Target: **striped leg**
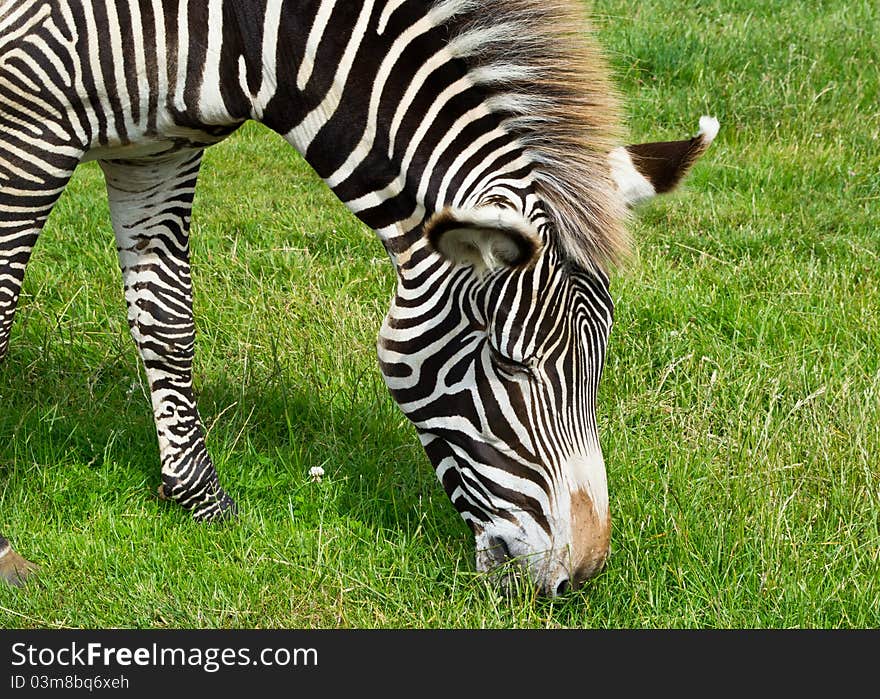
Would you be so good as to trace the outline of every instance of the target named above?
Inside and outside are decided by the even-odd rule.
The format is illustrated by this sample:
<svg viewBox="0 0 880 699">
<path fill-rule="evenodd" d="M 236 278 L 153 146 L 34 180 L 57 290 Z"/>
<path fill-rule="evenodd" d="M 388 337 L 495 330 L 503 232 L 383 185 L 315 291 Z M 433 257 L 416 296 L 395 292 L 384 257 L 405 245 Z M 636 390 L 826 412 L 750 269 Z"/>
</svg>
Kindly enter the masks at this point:
<svg viewBox="0 0 880 699">
<path fill-rule="evenodd" d="M 15 225 L 17 223 L 4 216 L 0 221 L 0 362 L 4 359 L 8 352 L 11 329 L 27 264 L 43 223 L 31 221 L 22 229 Z M 0 210 L 5 209 L 4 195 L 0 194 Z M 14 228 L 10 233 L 9 226 Z"/>
<path fill-rule="evenodd" d="M 48 162 L 35 155 L 27 163 L 19 156 L 6 152 L 0 135 L 0 362 L 8 352 L 10 333 L 26 267 L 38 237 L 54 205 L 70 178 L 79 159 L 52 156 L 52 162 Z"/>
<path fill-rule="evenodd" d="M 45 153 L 32 152 L 33 145 L 24 141 L 16 130 L 4 122 L 0 122 L 0 362 L 8 352 L 11 329 L 27 265 L 38 237 L 55 203 L 69 180 L 78 161 L 72 148 L 47 144 Z M 5 537 L 0 536 L 0 581 L 20 586 L 37 567 L 14 551 Z M 24 145 L 30 146 L 31 150 L 25 152 Z"/>
<path fill-rule="evenodd" d="M 149 383 L 162 465 L 161 495 L 191 509 L 196 519 L 208 520 L 234 513 L 235 505 L 221 488 L 216 472 L 205 447 L 203 431 L 192 388 L 192 364 L 194 349 L 194 333 L 188 235 L 192 203 L 202 151 L 188 151 L 135 161 L 101 161 L 107 183 L 111 213 L 122 271 L 130 330 L 143 362 Z"/>
</svg>

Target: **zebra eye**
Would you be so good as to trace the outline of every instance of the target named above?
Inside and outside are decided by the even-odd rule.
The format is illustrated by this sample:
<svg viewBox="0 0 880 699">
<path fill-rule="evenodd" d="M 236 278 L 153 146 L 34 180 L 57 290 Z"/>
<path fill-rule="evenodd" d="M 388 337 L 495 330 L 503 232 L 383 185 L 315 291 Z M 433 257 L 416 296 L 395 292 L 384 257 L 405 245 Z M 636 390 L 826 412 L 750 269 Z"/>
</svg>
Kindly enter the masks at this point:
<svg viewBox="0 0 880 699">
<path fill-rule="evenodd" d="M 500 351 L 495 348 L 491 342 L 487 342 L 493 363 L 497 368 L 506 373 L 511 374 L 524 374 L 532 375 L 533 371 L 530 363 L 518 361 L 504 355 Z"/>
</svg>

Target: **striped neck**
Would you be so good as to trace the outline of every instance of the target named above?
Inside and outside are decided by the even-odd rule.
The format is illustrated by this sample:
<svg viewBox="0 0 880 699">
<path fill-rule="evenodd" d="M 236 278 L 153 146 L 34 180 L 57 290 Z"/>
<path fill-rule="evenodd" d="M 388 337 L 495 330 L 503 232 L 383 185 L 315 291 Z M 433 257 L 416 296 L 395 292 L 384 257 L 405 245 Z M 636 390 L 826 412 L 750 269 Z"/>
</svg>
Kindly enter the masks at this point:
<svg viewBox="0 0 880 699">
<path fill-rule="evenodd" d="M 528 217 L 529 194 L 533 189 L 532 166 L 521 144 L 505 125 L 510 110 L 487 84 L 499 77 L 496 71 L 472 71 L 449 39 L 447 25 L 466 2 L 423 3 L 381 2 L 337 3 L 326 0 L 317 4 L 313 18 L 304 21 L 301 8 L 270 3 L 262 35 L 292 47 L 290 61 L 277 60 L 274 73 L 264 75 L 259 90 L 253 96 L 253 114 L 290 141 L 353 213 L 377 233 L 393 258 L 421 245 L 421 225 L 435 213 L 449 207 L 468 209 L 498 203 Z M 263 54 L 281 55 L 276 46 L 263 46 Z"/>
</svg>

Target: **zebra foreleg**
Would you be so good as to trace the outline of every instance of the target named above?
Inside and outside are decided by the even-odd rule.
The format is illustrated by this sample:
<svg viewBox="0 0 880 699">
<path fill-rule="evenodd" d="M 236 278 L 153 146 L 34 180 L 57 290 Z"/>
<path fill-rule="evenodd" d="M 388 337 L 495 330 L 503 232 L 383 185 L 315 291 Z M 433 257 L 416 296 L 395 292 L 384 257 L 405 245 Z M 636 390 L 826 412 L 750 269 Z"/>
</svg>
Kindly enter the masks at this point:
<svg viewBox="0 0 880 699">
<path fill-rule="evenodd" d="M 28 260 L 36 242 L 40 226 L 34 225 L 27 230 L 16 232 L 9 236 L 4 235 L 0 228 L 0 361 L 4 360 L 8 352 L 11 330 Z"/>
<path fill-rule="evenodd" d="M 14 140 L 14 131 L 0 121 L 0 362 L 7 356 L 11 330 L 28 262 L 39 235 L 55 203 L 65 187 L 79 159 L 68 154 L 53 153 L 50 149 L 26 159 L 10 153 L 6 140 Z M 20 587 L 29 575 L 37 570 L 37 566 L 19 555 L 11 546 L 6 538 L 0 535 L 0 581 Z"/>
<path fill-rule="evenodd" d="M 188 235 L 192 203 L 202 151 L 189 151 L 135 161 L 101 161 L 108 187 L 111 216 L 116 237 L 131 334 L 143 362 L 150 387 L 152 404 L 160 451 L 162 480 L 160 495 L 192 510 L 195 519 L 208 520 L 235 513 L 235 504 L 220 487 L 217 474 L 205 446 L 203 430 L 192 387 L 192 363 L 194 351 L 194 333 Z"/>
<path fill-rule="evenodd" d="M 27 265 L 38 237 L 55 203 L 67 184 L 79 159 L 68 156 L 37 154 L 29 161 L 7 155 L 2 133 L 4 125 L 0 122 L 0 362 L 4 359 L 8 351 L 11 329 Z"/>
</svg>

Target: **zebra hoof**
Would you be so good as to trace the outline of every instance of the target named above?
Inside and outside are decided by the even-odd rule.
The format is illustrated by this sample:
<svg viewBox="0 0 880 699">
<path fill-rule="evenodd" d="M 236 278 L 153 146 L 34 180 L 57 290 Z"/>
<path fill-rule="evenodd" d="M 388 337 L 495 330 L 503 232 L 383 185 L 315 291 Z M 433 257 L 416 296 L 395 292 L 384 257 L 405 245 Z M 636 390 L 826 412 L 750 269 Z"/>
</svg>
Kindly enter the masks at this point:
<svg viewBox="0 0 880 699">
<path fill-rule="evenodd" d="M 220 491 L 218 498 L 212 502 L 201 505 L 193 510 L 193 517 L 196 521 L 203 522 L 219 522 L 232 520 L 236 518 L 238 514 L 238 508 L 236 504 L 224 491 Z"/>
<path fill-rule="evenodd" d="M 169 494 L 165 483 L 158 485 L 157 493 L 160 500 L 177 502 L 187 509 L 192 510 L 194 520 L 200 522 L 224 521 L 236 518 L 238 514 L 238 506 L 222 489 L 207 502 L 191 504 Z"/>
<path fill-rule="evenodd" d="M 38 570 L 36 565 L 26 560 L 12 549 L 7 547 L 7 551 L 0 559 L 0 579 L 13 586 L 20 587 L 24 585 L 27 578 Z"/>
</svg>

